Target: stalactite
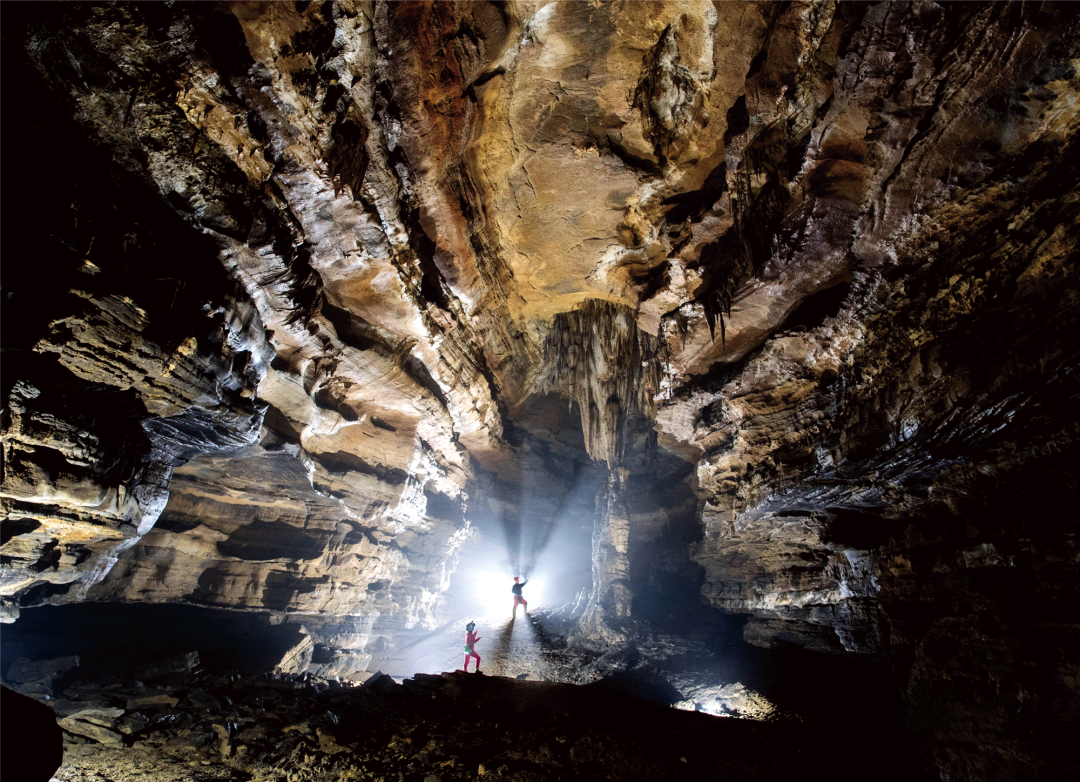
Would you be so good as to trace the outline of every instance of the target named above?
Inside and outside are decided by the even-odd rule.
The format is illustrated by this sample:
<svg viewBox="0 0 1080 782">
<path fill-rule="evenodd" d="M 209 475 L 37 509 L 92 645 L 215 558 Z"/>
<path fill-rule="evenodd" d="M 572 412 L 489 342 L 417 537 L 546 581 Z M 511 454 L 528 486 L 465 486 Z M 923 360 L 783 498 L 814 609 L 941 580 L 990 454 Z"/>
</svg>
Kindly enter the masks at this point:
<svg viewBox="0 0 1080 782">
<path fill-rule="evenodd" d="M 655 418 L 655 396 L 658 392 L 661 369 L 658 359 L 658 340 L 638 328 L 631 309 L 600 300 L 587 300 L 578 310 L 557 315 L 544 346 L 544 370 L 539 391 L 561 393 L 578 404 L 586 449 L 592 458 L 606 461 L 609 467 L 620 463 L 623 457 L 627 422 L 637 415 Z"/>
<path fill-rule="evenodd" d="M 787 200 L 781 180 L 785 175 L 777 171 L 776 164 L 767 152 L 776 157 L 774 135 L 743 152 L 743 161 L 729 178 L 734 225 L 723 237 L 703 250 L 701 258 L 704 269 L 702 292 L 699 296 L 710 331 L 710 336 L 715 339 L 716 325 L 720 326 L 722 345 L 726 345 L 726 317 L 730 319 L 733 300 L 739 288 L 749 279 L 760 275 L 771 256 Z M 754 190 L 753 179 L 765 175 L 766 184 Z"/>
</svg>

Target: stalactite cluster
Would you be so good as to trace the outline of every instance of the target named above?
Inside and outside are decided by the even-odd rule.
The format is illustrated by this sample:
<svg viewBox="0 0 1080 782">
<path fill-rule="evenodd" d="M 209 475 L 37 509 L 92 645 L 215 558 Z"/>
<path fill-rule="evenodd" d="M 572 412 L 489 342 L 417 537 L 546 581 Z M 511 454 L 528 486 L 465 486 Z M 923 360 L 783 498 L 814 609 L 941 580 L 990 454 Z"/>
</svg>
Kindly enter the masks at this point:
<svg viewBox="0 0 1080 782">
<path fill-rule="evenodd" d="M 637 417 L 654 418 L 660 375 L 657 339 L 639 329 L 630 309 L 601 300 L 588 300 L 576 310 L 556 316 L 543 347 L 544 369 L 538 391 L 560 393 L 577 404 L 587 451 L 595 459 L 606 461 L 609 468 L 622 462 L 626 445 L 627 423 Z"/>
</svg>

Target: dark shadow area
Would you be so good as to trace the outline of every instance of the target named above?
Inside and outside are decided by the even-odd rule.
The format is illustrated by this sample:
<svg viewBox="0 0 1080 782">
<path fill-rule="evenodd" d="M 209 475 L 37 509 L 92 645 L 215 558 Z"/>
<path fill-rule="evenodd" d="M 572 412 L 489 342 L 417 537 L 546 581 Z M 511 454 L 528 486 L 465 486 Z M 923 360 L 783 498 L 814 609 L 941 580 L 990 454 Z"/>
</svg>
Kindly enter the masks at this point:
<svg viewBox="0 0 1080 782">
<path fill-rule="evenodd" d="M 516 619 L 511 619 L 500 629 L 496 638 L 494 647 L 490 654 L 492 663 L 505 661 L 509 656 L 511 652 L 511 642 L 514 630 Z"/>
<path fill-rule="evenodd" d="M 470 775 L 481 766 L 508 778 L 576 780 L 617 779 L 649 780 L 688 779 L 778 780 L 808 773 L 808 766 L 822 766 L 822 753 L 841 744 L 841 756 L 830 761 L 830 773 L 915 782 L 931 778 L 914 767 L 904 749 L 884 727 L 854 712 L 843 722 L 758 722 L 717 718 L 667 708 L 603 686 L 575 686 L 455 673 L 438 676 L 418 676 L 397 687 L 386 681 L 366 688 L 367 695 L 358 693 L 337 730 L 342 742 L 359 741 L 370 747 L 386 746 L 396 733 L 428 748 L 420 762 L 435 764 L 451 753 Z"/>
<path fill-rule="evenodd" d="M 663 663 L 664 672 L 699 671 L 703 666 L 722 672 L 724 682 L 738 682 L 768 698 L 783 715 L 833 724 L 849 724 L 852 713 L 873 714 L 873 732 L 884 731 L 907 748 L 911 737 L 904 723 L 903 684 L 884 660 L 875 657 L 814 652 L 792 644 L 780 644 L 771 650 L 746 643 L 742 636 L 747 617 L 726 614 L 701 603 L 700 583 L 669 575 L 657 588 L 634 596 L 635 617 L 648 623 L 651 631 L 679 638 L 688 647 L 702 650 L 672 657 Z M 866 726 L 854 725 L 844 730 L 872 730 Z M 636 693 L 634 684 L 627 692 Z"/>
<path fill-rule="evenodd" d="M 682 694 L 674 688 L 663 674 L 653 668 L 638 668 L 632 670 L 618 672 L 587 686 L 598 690 L 623 693 L 642 701 L 668 706 L 672 706 L 682 700 Z"/>
<path fill-rule="evenodd" d="M 16 623 L 5 626 L 0 639 L 0 674 L 6 676 L 11 665 L 18 659 L 39 660 L 74 655 L 80 656 L 80 665 L 66 675 L 69 680 L 89 680 L 126 674 L 147 663 L 193 651 L 199 652 L 201 667 L 209 672 L 231 670 L 250 675 L 271 670 L 288 650 L 304 638 L 297 624 L 271 625 L 267 614 L 237 612 L 176 605 L 83 603 L 63 606 L 48 606 L 24 610 Z"/>
<path fill-rule="evenodd" d="M 826 319 L 837 316 L 851 288 L 851 283 L 849 279 L 841 279 L 832 285 L 805 298 L 786 318 L 778 331 L 808 331 L 822 324 Z"/>
<path fill-rule="evenodd" d="M 0 710 L 2 717 L 0 724 L 0 777 L 6 780 L 19 780 L 23 782 L 48 782 L 63 762 L 63 736 L 53 711 L 47 706 L 6 687 L 0 687 Z"/>
<path fill-rule="evenodd" d="M 4 208 L 2 309 L 5 376 L 13 382 L 24 374 L 20 363 L 56 318 L 83 310 L 86 301 L 70 291 L 81 291 L 98 297 L 128 296 L 150 315 L 144 335 L 170 352 L 197 326 L 209 323 L 202 306 L 208 301 L 217 303 L 240 294 L 218 260 L 218 248 L 210 237 L 197 231 L 158 194 L 144 171 L 148 161 L 131 158 L 126 169 L 71 118 L 75 111 L 63 93 L 64 84 L 45 83 L 25 52 L 29 36 L 56 22 L 58 6 L 18 2 L 4 7 L 2 42 L 2 85 L 6 107 L 20 106 L 20 121 L 6 123 L 4 137 Z M 229 183 L 238 212 L 246 212 L 235 168 L 209 156 L 206 162 Z M 82 78 L 92 82 L 127 78 L 110 62 L 83 66 Z M 65 50 L 51 51 L 45 58 L 56 63 L 56 73 L 84 85 L 69 64 Z M 78 48 L 78 33 L 71 32 L 69 45 Z M 140 4 L 139 12 L 153 12 L 153 4 Z"/>
</svg>

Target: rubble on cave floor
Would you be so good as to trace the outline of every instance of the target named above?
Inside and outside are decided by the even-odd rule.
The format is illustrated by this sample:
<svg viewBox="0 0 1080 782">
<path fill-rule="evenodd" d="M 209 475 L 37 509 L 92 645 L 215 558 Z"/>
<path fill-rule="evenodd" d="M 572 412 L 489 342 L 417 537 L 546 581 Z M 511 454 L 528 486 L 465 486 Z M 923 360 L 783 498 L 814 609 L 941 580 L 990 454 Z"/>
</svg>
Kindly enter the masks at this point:
<svg viewBox="0 0 1080 782">
<path fill-rule="evenodd" d="M 377 674 L 363 682 L 338 682 L 306 673 L 284 671 L 281 663 L 260 676 L 213 669 L 195 651 L 143 663 L 126 673 L 94 678 L 95 666 L 76 657 L 12 662 L 6 671 L 9 685 L 52 706 L 65 735 L 65 762 L 54 778 L 59 782 L 126 782 L 130 780 L 301 782 L 320 780 L 596 779 L 773 778 L 798 771 L 841 731 L 856 763 L 867 765 L 884 756 L 904 779 L 921 778 L 899 760 L 910 755 L 903 735 L 855 716 L 860 707 L 847 696 L 848 711 L 821 698 L 811 709 L 780 709 L 745 684 L 723 678 L 723 668 L 732 662 L 699 641 L 644 630 L 638 646 L 588 653 L 565 646 L 557 616 L 540 616 L 501 625 L 491 620 L 483 674 L 451 672 L 400 676 Z M 414 659 L 437 665 L 439 653 L 460 668 L 454 622 L 444 633 L 433 632 L 411 648 Z M 694 711 L 756 719 L 721 719 Z M 283 645 L 282 662 L 294 652 Z"/>
<path fill-rule="evenodd" d="M 479 617 L 476 621 L 483 641 L 476 646 L 483 659 L 481 667 L 486 674 L 524 680 L 583 685 L 602 682 L 648 700 L 688 711 L 700 711 L 719 716 L 765 719 L 783 713 L 786 718 L 801 718 L 794 710 L 782 712 L 769 698 L 735 678 L 731 660 L 715 653 L 703 641 L 656 631 L 644 623 L 636 627 L 634 644 L 614 646 L 601 653 L 568 646 L 565 638 L 566 616 L 559 610 L 543 610 L 513 619 L 503 616 Z M 374 667 L 400 681 L 418 671 L 433 673 L 462 669 L 463 657 L 458 638 L 465 619 L 453 620 L 417 640 L 373 660 Z"/>
<path fill-rule="evenodd" d="M 585 686 L 526 681 L 457 671 L 438 675 L 419 674 L 400 684 L 381 674 L 359 686 L 286 678 L 207 677 L 183 686 L 146 687 L 130 681 L 98 682 L 70 694 L 95 704 L 96 715 L 76 711 L 71 718 L 89 720 L 116 735 L 105 744 L 69 733 L 63 765 L 54 778 L 60 782 L 151 780 L 247 780 L 272 782 L 330 780 L 437 780 L 489 779 L 544 780 L 748 778 L 768 779 L 798 772 L 820 754 L 833 727 L 790 721 L 757 721 L 722 719 L 665 708 L 598 685 Z M 900 752 L 895 736 L 875 735 L 856 725 L 844 728 L 854 763 L 864 764 Z M 904 764 L 897 755 L 875 777 L 886 778 Z M 114 705 L 133 702 L 139 702 L 136 712 Z"/>
</svg>

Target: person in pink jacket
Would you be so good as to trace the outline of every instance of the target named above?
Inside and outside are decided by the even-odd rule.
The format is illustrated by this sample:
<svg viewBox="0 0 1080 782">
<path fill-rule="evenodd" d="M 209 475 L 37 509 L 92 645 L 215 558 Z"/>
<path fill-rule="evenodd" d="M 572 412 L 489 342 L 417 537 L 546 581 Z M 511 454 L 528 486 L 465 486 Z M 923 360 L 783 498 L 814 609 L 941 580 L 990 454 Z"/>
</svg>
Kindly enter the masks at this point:
<svg viewBox="0 0 1080 782">
<path fill-rule="evenodd" d="M 468 672 L 468 666 L 471 656 L 476 658 L 475 672 L 480 673 L 480 667 L 481 657 L 474 651 L 474 644 L 482 638 L 475 633 L 475 622 L 469 622 L 466 627 L 466 643 L 464 647 L 465 656 L 464 661 L 464 670 Z"/>
</svg>

